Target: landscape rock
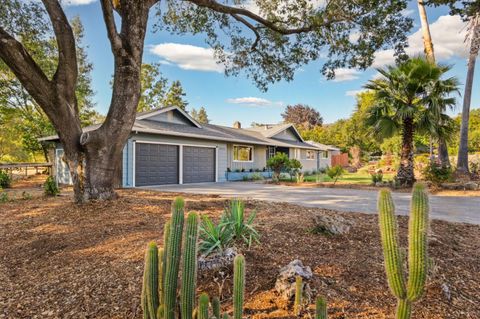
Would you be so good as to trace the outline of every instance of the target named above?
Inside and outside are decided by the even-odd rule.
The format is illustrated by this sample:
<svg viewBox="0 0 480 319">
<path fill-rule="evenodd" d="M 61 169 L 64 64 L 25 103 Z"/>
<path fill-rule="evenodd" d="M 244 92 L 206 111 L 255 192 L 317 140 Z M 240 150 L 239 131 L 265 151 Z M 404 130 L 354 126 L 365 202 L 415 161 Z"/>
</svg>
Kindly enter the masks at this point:
<svg viewBox="0 0 480 319">
<path fill-rule="evenodd" d="M 313 227 L 312 232 L 320 234 L 335 235 L 343 234 L 348 233 L 351 227 L 351 223 L 346 220 L 340 216 L 331 216 L 321 214 L 323 215 L 314 215 L 312 218 Z"/>
<path fill-rule="evenodd" d="M 477 183 L 473 182 L 468 182 L 463 185 L 464 187 L 464 189 L 469 190 L 476 190 L 480 187 L 479 186 Z"/>
<path fill-rule="evenodd" d="M 279 295 L 288 300 L 290 300 L 295 294 L 295 286 L 296 276 L 300 276 L 303 278 L 304 286 L 304 295 L 311 295 L 311 290 L 308 281 L 312 278 L 313 274 L 311 268 L 308 266 L 304 266 L 301 260 L 296 259 L 291 262 L 287 265 L 285 267 L 281 268 L 275 284 L 275 289 Z"/>
<path fill-rule="evenodd" d="M 206 256 L 200 256 L 197 261 L 199 271 L 208 270 L 219 270 L 219 269 L 231 266 L 234 259 L 238 253 L 235 247 L 225 249 L 225 251 L 212 254 Z"/>
</svg>

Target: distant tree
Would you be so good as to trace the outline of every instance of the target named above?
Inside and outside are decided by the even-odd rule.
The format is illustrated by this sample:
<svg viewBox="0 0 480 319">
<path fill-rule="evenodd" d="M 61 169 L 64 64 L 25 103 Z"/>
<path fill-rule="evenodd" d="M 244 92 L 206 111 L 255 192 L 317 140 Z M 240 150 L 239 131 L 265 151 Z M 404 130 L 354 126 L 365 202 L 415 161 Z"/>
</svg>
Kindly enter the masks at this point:
<svg viewBox="0 0 480 319">
<path fill-rule="evenodd" d="M 143 63 L 141 73 L 141 94 L 139 102 L 137 108 L 137 112 L 149 111 L 162 105 L 162 101 L 165 97 L 166 91 L 167 79 L 162 76 L 159 69 L 160 64 L 156 63 L 151 64 Z"/>
<path fill-rule="evenodd" d="M 389 66 L 384 69 L 378 69 L 382 77 L 369 82 L 365 87 L 376 92 L 376 105 L 370 109 L 367 119 L 367 124 L 372 126 L 378 137 L 389 138 L 401 132 L 402 138 L 402 146 L 400 154 L 400 167 L 397 172 L 397 179 L 401 185 L 412 186 L 415 180 L 413 155 L 414 151 L 414 135 L 417 130 L 429 133 L 436 131 L 440 122 L 444 120 L 445 106 L 455 102 L 448 95 L 457 90 L 458 81 L 454 78 L 442 79 L 442 77 L 450 68 L 435 65 L 421 58 L 413 58 L 394 66 Z"/>
<path fill-rule="evenodd" d="M 208 116 L 205 108 L 203 107 L 201 107 L 198 111 L 194 108 L 190 111 L 190 115 L 201 124 L 208 124 L 209 122 Z"/>
<path fill-rule="evenodd" d="M 285 110 L 281 115 L 285 123 L 291 123 L 295 125 L 300 129 L 309 130 L 317 126 L 321 126 L 323 122 L 323 119 L 318 111 L 308 105 L 300 104 L 295 105 L 288 105 Z"/>
<path fill-rule="evenodd" d="M 178 81 L 173 81 L 169 89 L 166 93 L 164 97 L 162 102 L 165 107 L 175 106 L 180 108 L 185 111 L 188 104 L 189 103 L 183 99 L 186 95 L 180 82 L 180 81 L 176 80 Z"/>
</svg>

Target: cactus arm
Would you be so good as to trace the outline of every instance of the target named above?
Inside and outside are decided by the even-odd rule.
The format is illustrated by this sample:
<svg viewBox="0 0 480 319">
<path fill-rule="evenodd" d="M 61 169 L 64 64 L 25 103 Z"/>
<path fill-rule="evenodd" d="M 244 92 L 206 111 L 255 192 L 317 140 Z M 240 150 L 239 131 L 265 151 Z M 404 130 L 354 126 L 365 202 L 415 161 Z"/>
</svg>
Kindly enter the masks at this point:
<svg viewBox="0 0 480 319">
<path fill-rule="evenodd" d="M 399 299 L 397 304 L 396 315 L 396 319 L 409 319 L 411 315 L 411 302 L 406 299 Z"/>
<path fill-rule="evenodd" d="M 234 274 L 233 303 L 233 307 L 234 319 L 242 319 L 243 313 L 244 292 L 245 286 L 245 259 L 243 255 L 237 255 L 234 260 Z"/>
<path fill-rule="evenodd" d="M 317 297 L 316 302 L 315 315 L 315 319 L 327 319 L 327 307 L 325 299 L 321 297 Z"/>
<path fill-rule="evenodd" d="M 218 297 L 214 297 L 212 300 L 212 305 L 213 315 L 214 315 L 216 319 L 221 319 L 220 312 L 221 314 L 221 306 L 220 301 Z"/>
<path fill-rule="evenodd" d="M 170 235 L 171 220 L 170 222 L 170 220 L 164 224 L 163 243 L 163 250 L 162 267 L 162 271 L 161 278 L 162 282 L 161 287 L 162 293 L 159 297 L 160 303 L 162 305 L 164 305 L 165 301 L 165 277 L 167 260 L 168 244 L 168 239 Z"/>
<path fill-rule="evenodd" d="M 198 315 L 198 319 L 209 319 L 208 314 L 209 301 L 209 297 L 206 293 L 202 293 L 199 297 Z"/>
<path fill-rule="evenodd" d="M 428 197 L 425 188 L 422 184 L 415 184 L 413 191 L 411 205 L 411 209 L 409 221 L 409 237 L 408 262 L 409 273 L 407 287 L 407 297 L 410 302 L 416 301 L 422 296 L 427 276 L 428 262 L 427 252 L 428 220 L 429 207 L 428 202 Z"/>
<path fill-rule="evenodd" d="M 197 244 L 199 223 L 197 214 L 193 212 L 190 212 L 187 218 L 185 237 L 185 243 L 183 259 L 182 272 L 181 302 L 181 309 L 182 319 L 192 319 L 193 311 L 195 303 L 196 279 L 197 265 Z"/>
<path fill-rule="evenodd" d="M 397 298 L 402 299 L 406 297 L 406 292 L 403 265 L 398 243 L 397 224 L 394 212 L 394 206 L 391 194 L 388 190 L 385 189 L 380 191 L 379 195 L 378 204 L 379 220 L 381 239 L 385 262 L 385 268 L 389 286 L 392 292 Z"/>
<path fill-rule="evenodd" d="M 146 250 L 145 263 L 143 285 L 143 290 L 142 303 L 144 315 L 144 318 L 156 319 L 156 315 L 157 309 L 159 305 L 158 296 L 158 250 L 157 246 L 154 242 L 150 242 Z"/>
<path fill-rule="evenodd" d="M 158 251 L 158 287 L 159 305 L 163 304 L 164 284 L 163 275 L 164 277 L 164 248 L 159 248 Z"/>
<path fill-rule="evenodd" d="M 165 281 L 165 294 L 164 298 L 165 302 L 165 319 L 175 319 L 177 289 L 177 285 L 179 269 L 182 238 L 184 218 L 184 200 L 177 196 L 172 205 L 172 216 L 170 230 L 167 244 Z"/>
<path fill-rule="evenodd" d="M 301 276 L 296 276 L 295 286 L 295 290 L 294 309 L 294 314 L 299 317 L 302 301 L 303 285 L 302 278 Z"/>
</svg>

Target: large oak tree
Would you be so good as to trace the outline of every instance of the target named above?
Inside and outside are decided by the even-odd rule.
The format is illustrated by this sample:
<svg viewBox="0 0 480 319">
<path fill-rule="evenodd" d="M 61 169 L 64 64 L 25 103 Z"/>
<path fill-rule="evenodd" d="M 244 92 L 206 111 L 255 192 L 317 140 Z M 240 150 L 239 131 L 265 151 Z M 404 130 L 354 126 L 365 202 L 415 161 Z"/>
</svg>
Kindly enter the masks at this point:
<svg viewBox="0 0 480 319">
<path fill-rule="evenodd" d="M 143 50 L 149 15 L 156 9 L 155 26 L 178 34 L 189 33 L 206 35 L 206 41 L 215 51 L 218 61 L 224 64 L 226 75 L 236 75 L 244 71 L 260 88 L 266 89 L 268 84 L 282 79 L 291 80 L 296 69 L 309 61 L 321 58 L 323 63 L 322 73 L 333 78 L 335 69 L 340 67 L 365 68 L 372 64 L 375 51 L 392 46 L 400 52 L 405 42 L 405 33 L 411 28 L 412 20 L 401 13 L 406 7 L 406 0 L 331 0 L 327 1 L 301 0 L 241 1 L 189 0 L 185 1 L 133 0 L 101 0 L 101 8 L 114 61 L 114 74 L 110 107 L 104 123 L 94 131 L 82 132 L 75 89 L 78 79 L 76 45 L 72 28 L 59 1 L 55 0 L 42 0 L 43 8 L 35 1 L 4 0 L 0 5 L 0 57 L 15 75 L 51 121 L 64 147 L 66 160 L 69 165 L 74 185 L 75 201 L 80 202 L 95 199 L 109 199 L 115 197 L 114 182 L 123 147 L 130 133 L 141 91 L 140 82 Z M 17 36 L 15 25 L 10 24 L 12 16 L 20 15 L 33 6 L 42 15 L 44 8 L 57 42 L 58 52 L 58 63 L 53 76 L 48 76 L 28 51 Z"/>
</svg>

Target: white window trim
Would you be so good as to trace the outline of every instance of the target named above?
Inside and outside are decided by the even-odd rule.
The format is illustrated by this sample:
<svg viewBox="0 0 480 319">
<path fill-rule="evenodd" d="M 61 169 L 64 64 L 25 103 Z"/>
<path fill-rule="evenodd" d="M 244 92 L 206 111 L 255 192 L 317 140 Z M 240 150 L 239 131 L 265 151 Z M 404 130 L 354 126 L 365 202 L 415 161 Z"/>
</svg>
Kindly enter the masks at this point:
<svg viewBox="0 0 480 319">
<path fill-rule="evenodd" d="M 311 161 L 316 160 L 315 153 L 316 155 L 316 152 L 312 150 L 306 150 L 306 160 L 307 160 Z M 313 155 L 313 158 L 308 158 L 308 154 L 310 151 Z"/>
<path fill-rule="evenodd" d="M 233 144 L 232 149 L 232 161 L 238 163 L 253 163 L 254 161 L 254 146 L 250 145 Z M 252 149 L 252 160 L 242 161 L 244 160 L 236 160 L 234 159 L 235 153 L 234 149 L 236 148 L 234 147 L 248 147 Z"/>
</svg>

